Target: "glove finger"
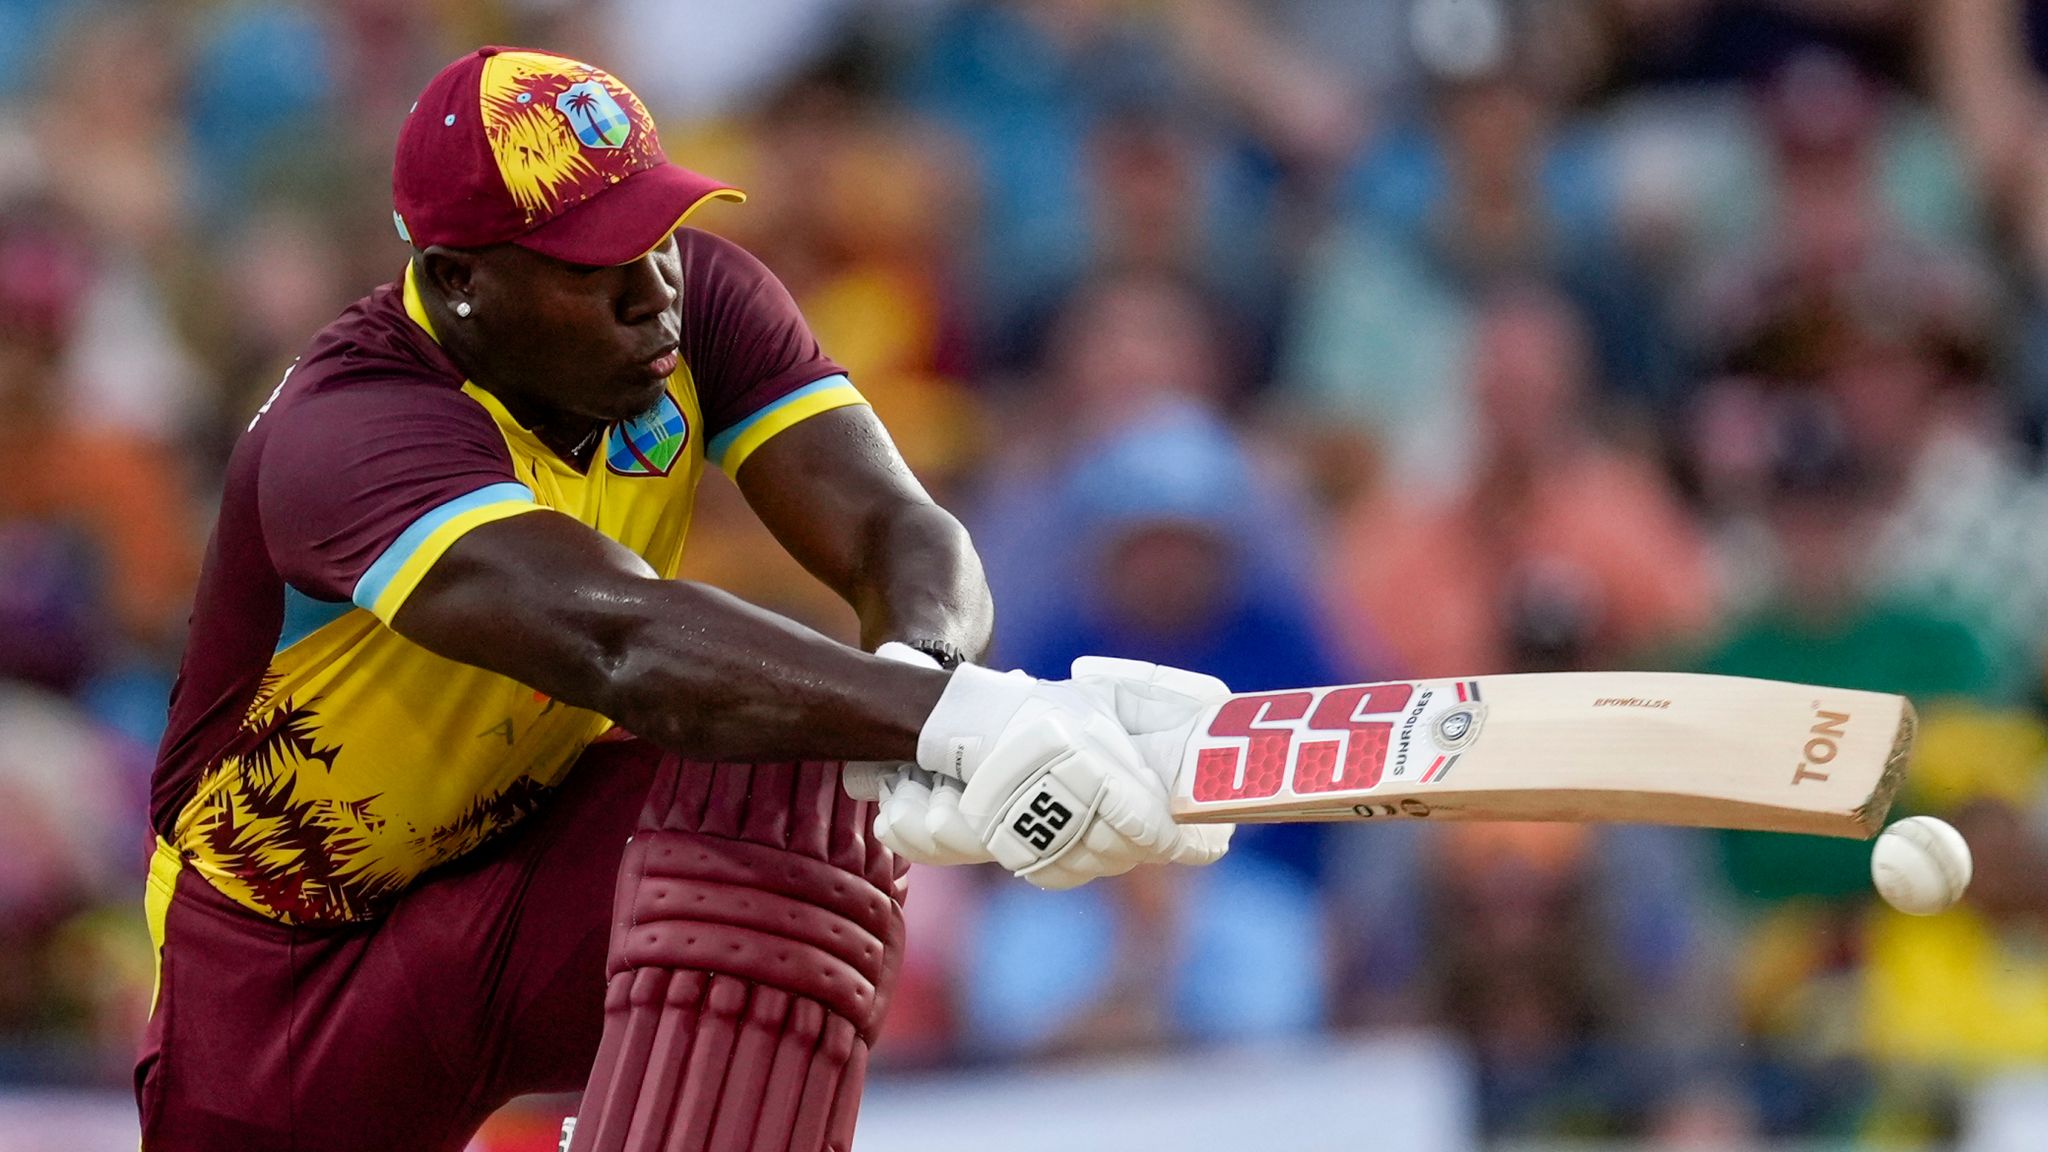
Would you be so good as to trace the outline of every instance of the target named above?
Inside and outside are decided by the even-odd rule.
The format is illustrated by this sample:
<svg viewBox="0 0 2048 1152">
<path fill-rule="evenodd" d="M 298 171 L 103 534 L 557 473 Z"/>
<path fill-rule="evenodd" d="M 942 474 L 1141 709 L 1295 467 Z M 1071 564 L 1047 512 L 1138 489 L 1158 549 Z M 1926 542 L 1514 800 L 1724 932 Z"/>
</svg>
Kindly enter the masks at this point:
<svg viewBox="0 0 2048 1152">
<path fill-rule="evenodd" d="M 1133 865 L 1158 859 L 1158 854 L 1133 841 L 1105 822 L 1097 821 L 1084 833 L 1083 844 L 1089 855 L 1100 862 Z"/>
<path fill-rule="evenodd" d="M 990 858 L 986 849 L 975 835 L 973 827 L 959 808 L 961 792 L 957 782 L 942 778 L 934 781 L 931 808 L 927 815 L 927 827 L 938 850 L 955 858 L 962 863 L 986 861 Z"/>
<path fill-rule="evenodd" d="M 877 809 L 872 826 L 875 837 L 897 855 L 915 864 L 944 864 L 950 862 L 922 852 L 914 841 L 906 841 L 892 820 L 887 805 L 880 805 Z"/>
<path fill-rule="evenodd" d="M 1107 656 L 1085 655 L 1072 660 L 1069 671 L 1072 679 L 1099 677 L 1122 681 L 1148 682 L 1162 666 L 1151 662 Z"/>
<path fill-rule="evenodd" d="M 1058 859 L 1067 866 L 1078 866 L 1081 861 L 1118 861 L 1137 858 L 1139 851 L 1129 839 L 1109 824 L 1098 819 L 1090 822 L 1082 831 L 1069 851 Z"/>
<path fill-rule="evenodd" d="M 1218 677 L 1190 670 L 1159 665 L 1148 686 L 1152 691 L 1148 693 L 1156 699 L 1165 694 L 1177 695 L 1206 706 L 1232 694 L 1229 685 Z"/>
<path fill-rule="evenodd" d="M 1161 856 L 1174 838 L 1175 828 L 1163 800 L 1146 792 L 1123 777 L 1113 777 L 1104 782 L 1096 811 L 1099 820 L 1133 843 L 1139 850 Z"/>
<path fill-rule="evenodd" d="M 1116 856 L 1103 856 L 1079 842 L 1053 861 L 1033 870 L 1025 878 L 1037 883 L 1034 878 L 1040 873 L 1055 873 L 1075 878 L 1073 883 L 1080 883 L 1091 879 L 1121 875 L 1135 868 L 1140 861 Z"/>
<path fill-rule="evenodd" d="M 1170 857 L 1173 863 L 1197 866 L 1213 863 L 1227 853 L 1235 826 L 1228 824 L 1182 826 L 1178 828 L 1180 835 Z"/>
<path fill-rule="evenodd" d="M 930 790 L 923 778 L 921 770 L 909 769 L 891 781 L 888 798 L 882 806 L 888 816 L 895 838 L 890 845 L 914 860 L 928 860 L 940 853 L 928 830 L 925 817 L 930 805 Z"/>
<path fill-rule="evenodd" d="M 1139 750 L 1145 766 L 1143 777 L 1149 785 L 1155 784 L 1162 795 L 1171 794 L 1176 787 L 1189 740 L 1187 728 L 1179 727 L 1167 731 L 1136 734 L 1130 738 Z"/>
<path fill-rule="evenodd" d="M 1217 677 L 1174 667 L 1112 657 L 1084 656 L 1075 660 L 1069 670 L 1075 681 L 1084 681 L 1091 696 L 1107 700 L 1120 723 L 1131 733 L 1162 732 L 1186 723 L 1207 706 L 1231 694 L 1228 685 Z"/>
<path fill-rule="evenodd" d="M 1119 720 L 1132 734 L 1149 734 L 1181 729 L 1208 707 L 1229 695 L 1228 691 L 1216 692 L 1223 682 L 1214 680 L 1213 685 L 1204 683 L 1195 694 L 1156 685 L 1118 685 L 1116 711 Z M 1214 678 L 1201 677 L 1206 682 Z"/>
<path fill-rule="evenodd" d="M 1075 871 L 1055 866 L 1050 866 L 1019 874 L 1019 878 L 1041 889 L 1049 891 L 1060 891 L 1071 890 L 1089 882 L 1096 877 L 1087 873 Z"/>
</svg>

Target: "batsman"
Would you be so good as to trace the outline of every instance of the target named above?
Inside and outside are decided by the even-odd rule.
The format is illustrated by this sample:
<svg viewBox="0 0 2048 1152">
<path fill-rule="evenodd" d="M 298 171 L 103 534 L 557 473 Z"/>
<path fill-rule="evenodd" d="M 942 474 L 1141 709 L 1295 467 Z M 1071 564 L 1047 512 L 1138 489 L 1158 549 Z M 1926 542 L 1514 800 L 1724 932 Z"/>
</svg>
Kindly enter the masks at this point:
<svg viewBox="0 0 2048 1152">
<path fill-rule="evenodd" d="M 1152 862 L 1207 863 L 1227 848 L 1228 826 L 1178 828 L 1167 816 L 1171 732 L 1227 690 L 1212 678 L 1135 662 L 1088 657 L 1062 682 L 981 668 L 994 616 L 980 566 L 960 525 L 921 489 L 845 372 L 825 356 L 783 286 L 742 248 L 681 224 L 702 203 L 737 191 L 668 162 L 641 102 L 604 70 L 544 52 L 485 47 L 439 72 L 399 129 L 393 180 L 397 228 L 414 249 L 402 273 L 313 337 L 234 448 L 152 786 L 147 904 L 158 979 L 135 1080 L 145 1152 L 458 1152 L 488 1115 L 517 1094 L 585 1089 L 572 1148 L 803 1152 L 850 1147 L 866 1066 L 901 955 L 907 862 L 994 862 L 1040 887 L 1067 887 Z M 857 611 L 863 647 L 844 645 L 713 588 L 675 578 L 705 466 L 724 469 L 783 547 Z"/>
</svg>

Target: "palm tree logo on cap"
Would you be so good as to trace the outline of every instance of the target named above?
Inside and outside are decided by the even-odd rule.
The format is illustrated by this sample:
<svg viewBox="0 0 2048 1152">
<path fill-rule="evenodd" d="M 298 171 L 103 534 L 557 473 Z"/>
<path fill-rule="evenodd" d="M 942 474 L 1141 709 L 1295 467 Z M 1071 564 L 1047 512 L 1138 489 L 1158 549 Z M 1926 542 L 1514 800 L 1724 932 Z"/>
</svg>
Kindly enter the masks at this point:
<svg viewBox="0 0 2048 1152">
<path fill-rule="evenodd" d="M 587 148 L 615 149 L 624 144 L 630 134 L 631 122 L 627 114 L 602 84 L 596 81 L 584 81 L 573 85 L 557 96 L 555 104 L 567 117 L 580 142 Z"/>
</svg>

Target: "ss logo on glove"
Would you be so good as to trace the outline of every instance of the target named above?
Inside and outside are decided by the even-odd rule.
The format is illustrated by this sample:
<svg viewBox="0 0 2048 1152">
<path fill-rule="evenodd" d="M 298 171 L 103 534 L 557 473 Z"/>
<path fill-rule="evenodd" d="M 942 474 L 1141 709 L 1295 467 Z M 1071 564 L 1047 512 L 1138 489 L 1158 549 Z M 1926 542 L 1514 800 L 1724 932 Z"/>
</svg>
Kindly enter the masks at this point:
<svg viewBox="0 0 2048 1152">
<path fill-rule="evenodd" d="M 1048 791 L 1041 790 L 1030 802 L 1028 809 L 1018 815 L 1012 826 L 1012 830 L 1027 840 L 1034 848 L 1043 851 L 1051 846 L 1060 831 L 1073 819 L 1071 810 L 1052 796 Z"/>
</svg>

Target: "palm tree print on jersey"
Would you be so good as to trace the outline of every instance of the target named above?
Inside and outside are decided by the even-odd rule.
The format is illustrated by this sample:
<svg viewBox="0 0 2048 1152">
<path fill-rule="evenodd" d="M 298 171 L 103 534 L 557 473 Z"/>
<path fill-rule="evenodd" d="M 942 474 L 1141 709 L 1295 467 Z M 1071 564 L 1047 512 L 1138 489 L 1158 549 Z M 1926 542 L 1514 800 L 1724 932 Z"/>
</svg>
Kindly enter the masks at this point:
<svg viewBox="0 0 2048 1152">
<path fill-rule="evenodd" d="M 551 789 L 526 776 L 495 793 L 478 798 L 462 815 L 444 825 L 396 838 L 376 808 L 380 792 L 348 799 L 303 794 L 299 784 L 313 775 L 331 776 L 340 747 L 325 739 L 317 698 L 302 704 L 290 697 L 275 699 L 275 678 L 266 678 L 245 721 L 243 751 L 225 758 L 203 777 L 183 843 L 203 845 L 202 854 L 230 876 L 230 894 L 288 924 L 360 920 L 374 915 L 422 870 L 467 852 L 528 815 Z"/>
<path fill-rule="evenodd" d="M 517 779 L 496 794 L 480 797 L 457 819 L 419 838 L 416 843 L 425 855 L 434 860 L 448 860 L 464 854 L 530 814 L 553 789 L 529 776 Z"/>
<path fill-rule="evenodd" d="M 198 839 L 206 856 L 240 883 L 243 898 L 288 922 L 357 918 L 376 893 L 340 882 L 378 822 L 368 811 L 375 796 L 345 802 L 297 797 L 298 776 L 311 770 L 331 774 L 338 747 L 323 740 L 320 713 L 290 697 L 274 698 L 275 680 L 265 679 L 245 720 L 243 752 L 225 757 L 202 777 L 187 842 Z"/>
</svg>

